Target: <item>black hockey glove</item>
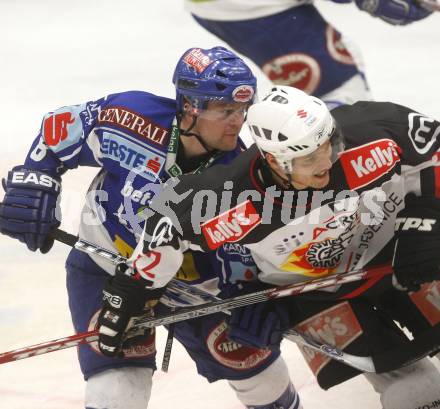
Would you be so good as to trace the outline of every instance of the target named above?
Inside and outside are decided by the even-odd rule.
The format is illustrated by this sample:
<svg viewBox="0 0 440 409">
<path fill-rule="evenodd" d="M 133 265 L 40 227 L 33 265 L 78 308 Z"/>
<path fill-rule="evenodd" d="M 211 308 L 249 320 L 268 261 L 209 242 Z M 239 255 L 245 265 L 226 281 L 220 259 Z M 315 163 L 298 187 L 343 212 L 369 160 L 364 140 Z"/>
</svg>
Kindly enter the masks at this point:
<svg viewBox="0 0 440 409">
<path fill-rule="evenodd" d="M 144 330 L 136 332 L 127 339 L 126 332 L 131 328 L 131 318 L 141 315 L 149 313 L 153 316 L 153 308 L 166 288 L 152 289 L 147 289 L 145 280 L 133 278 L 125 273 L 127 271 L 125 265 L 118 265 L 115 276 L 109 278 L 103 290 L 103 306 L 99 316 L 97 325 L 99 330 L 99 336 L 98 345 L 101 352 L 105 355 L 111 357 L 123 357 L 122 347 L 130 346 L 136 344 L 136 338 L 140 343 L 151 333 L 151 329 Z"/>
<path fill-rule="evenodd" d="M 54 240 L 49 234 L 60 225 L 59 195 L 61 190 L 61 179 L 57 176 L 53 176 L 41 171 L 25 169 L 21 166 L 17 166 L 10 171 L 7 178 L 2 180 L 5 193 L 4 199 L 0 204 L 0 232 L 26 244 L 30 251 L 35 251 L 39 248 L 42 253 L 47 253 L 52 247 Z"/>
<path fill-rule="evenodd" d="M 420 288 L 420 284 L 440 279 L 440 200 L 433 197 L 417 197 L 413 195 L 408 195 L 405 200 L 405 208 L 398 213 L 395 223 L 395 229 L 396 241 L 393 261 L 394 275 L 394 281 L 404 289 L 408 291 L 416 291 Z"/>
</svg>

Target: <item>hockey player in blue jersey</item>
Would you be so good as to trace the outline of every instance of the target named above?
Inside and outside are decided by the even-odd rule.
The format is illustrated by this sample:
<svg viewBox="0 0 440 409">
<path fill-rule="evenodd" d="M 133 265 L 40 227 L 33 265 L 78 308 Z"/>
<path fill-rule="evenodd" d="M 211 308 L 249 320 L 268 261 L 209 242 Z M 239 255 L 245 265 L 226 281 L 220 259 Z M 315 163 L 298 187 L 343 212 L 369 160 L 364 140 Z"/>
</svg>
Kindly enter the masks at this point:
<svg viewBox="0 0 440 409">
<path fill-rule="evenodd" d="M 200 25 L 259 66 L 267 77 L 275 84 L 292 86 L 319 97 L 331 108 L 343 104 L 348 104 L 361 100 L 371 99 L 360 58 L 360 53 L 352 42 L 347 43 L 336 28 L 324 18 L 312 0 L 260 0 L 256 1 L 242 0 L 185 0 L 185 7 Z M 423 19 L 432 13 L 420 7 L 415 0 L 355 0 L 356 7 L 390 24 L 397 25 L 405 25 Z M 337 3 L 349 3 L 353 0 L 331 0 Z"/>
<path fill-rule="evenodd" d="M 45 115 L 39 133 L 22 165 L 14 167 L 4 181 L 5 196 L 0 206 L 0 232 L 25 243 L 31 251 L 48 252 L 54 243 L 49 233 L 60 225 L 59 202 L 62 174 L 81 165 L 100 169 L 89 188 L 80 224 L 79 237 L 129 257 L 143 227 L 140 215 L 168 177 L 187 173 L 197 173 L 214 164 L 230 162 L 243 148 L 238 136 L 248 107 L 255 99 L 256 79 L 245 63 L 232 52 L 222 47 L 207 49 L 190 48 L 178 61 L 173 79 L 176 89 L 176 100 L 170 99 L 139 91 L 117 93 L 83 104 L 63 107 Z M 279 356 L 279 348 L 272 351 L 245 347 L 235 344 L 233 348 L 221 348 L 231 343 L 225 339 L 223 316 L 214 316 L 176 325 L 176 336 L 185 346 L 196 363 L 199 372 L 209 380 L 228 379 L 241 402 L 248 407 L 252 405 L 261 409 L 279 407 L 300 408 L 299 399 L 290 381 L 286 366 Z M 155 337 L 153 332 L 143 335 L 141 343 L 129 344 L 124 349 L 124 358 L 108 357 L 109 351 L 100 351 L 97 345 L 82 345 L 79 349 L 80 366 L 86 380 L 85 406 L 89 409 L 146 409 L 150 397 L 153 372 L 155 368 Z M 66 262 L 69 303 L 75 331 L 83 332 L 94 328 L 101 304 L 103 286 L 108 277 L 114 274 L 114 267 L 97 256 L 90 256 L 73 249 Z M 210 255 L 186 253 L 186 262 L 179 273 L 181 278 L 197 283 L 209 278 L 212 283 Z"/>
</svg>

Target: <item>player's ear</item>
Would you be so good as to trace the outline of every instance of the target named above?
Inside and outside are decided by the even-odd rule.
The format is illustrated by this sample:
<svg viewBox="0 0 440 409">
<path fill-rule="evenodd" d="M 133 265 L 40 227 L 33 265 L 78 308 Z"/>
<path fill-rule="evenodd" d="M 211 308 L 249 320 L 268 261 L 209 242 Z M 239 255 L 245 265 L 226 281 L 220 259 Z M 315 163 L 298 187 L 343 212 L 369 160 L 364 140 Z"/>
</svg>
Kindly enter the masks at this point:
<svg viewBox="0 0 440 409">
<path fill-rule="evenodd" d="M 281 170 L 280 166 L 278 163 L 278 162 L 274 156 L 270 153 L 265 153 L 265 159 L 268 164 L 273 170 L 277 171 Z"/>
<path fill-rule="evenodd" d="M 191 102 L 186 98 L 184 97 L 182 113 L 184 114 L 182 115 L 193 115 L 193 110 Z"/>
</svg>

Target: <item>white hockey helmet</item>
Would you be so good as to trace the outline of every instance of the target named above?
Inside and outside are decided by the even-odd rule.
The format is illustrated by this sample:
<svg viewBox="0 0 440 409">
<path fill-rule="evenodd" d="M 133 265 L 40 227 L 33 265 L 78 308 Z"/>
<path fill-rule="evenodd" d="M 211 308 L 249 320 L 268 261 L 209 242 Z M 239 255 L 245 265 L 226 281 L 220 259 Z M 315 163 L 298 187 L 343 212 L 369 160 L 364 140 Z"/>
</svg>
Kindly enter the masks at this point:
<svg viewBox="0 0 440 409">
<path fill-rule="evenodd" d="M 316 150 L 331 137 L 335 129 L 335 122 L 324 102 L 315 97 L 310 96 L 298 89 L 287 86 L 276 86 L 259 102 L 248 108 L 247 121 L 252 137 L 263 155 L 267 153 L 271 153 L 289 175 L 292 171 L 292 159 L 312 154 Z"/>
</svg>

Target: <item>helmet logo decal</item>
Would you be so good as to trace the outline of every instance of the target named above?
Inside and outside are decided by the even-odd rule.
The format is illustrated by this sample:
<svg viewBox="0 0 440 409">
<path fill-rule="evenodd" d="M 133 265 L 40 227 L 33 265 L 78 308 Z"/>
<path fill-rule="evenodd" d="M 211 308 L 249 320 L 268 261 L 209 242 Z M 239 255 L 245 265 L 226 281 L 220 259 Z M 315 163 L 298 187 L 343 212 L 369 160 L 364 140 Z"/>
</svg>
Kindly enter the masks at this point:
<svg viewBox="0 0 440 409">
<path fill-rule="evenodd" d="M 307 112 L 302 109 L 301 109 L 297 111 L 297 116 L 301 118 L 303 118 L 307 117 L 308 113 L 307 115 Z"/>
<path fill-rule="evenodd" d="M 314 124 L 317 119 L 318 118 L 314 115 L 310 115 L 312 116 L 309 116 L 305 122 L 306 125 L 310 127 Z"/>
<path fill-rule="evenodd" d="M 186 64 L 192 67 L 199 73 L 203 72 L 212 62 L 212 61 L 208 55 L 204 54 L 200 48 L 194 48 L 196 49 L 191 49 L 191 51 L 185 55 L 184 59 L 183 60 Z"/>
<path fill-rule="evenodd" d="M 317 131 L 317 132 L 315 136 L 315 142 L 318 142 L 322 137 L 324 133 L 324 127 Z"/>
<path fill-rule="evenodd" d="M 333 118 L 325 104 L 317 98 L 308 95 L 301 90 L 286 86 L 275 86 L 263 100 L 249 107 L 247 115 L 247 123 L 252 137 L 261 152 L 272 154 L 280 165 L 286 168 L 287 173 L 292 171 L 292 159 L 311 154 L 321 146 L 332 135 L 334 126 Z M 333 160 L 336 156 L 337 151 L 330 152 L 325 145 L 321 152 Z M 285 98 L 288 103 L 284 105 L 279 103 L 277 97 Z M 271 137 L 264 133 L 264 129 L 272 132 Z M 315 157 L 311 157 L 311 163 Z"/>
<path fill-rule="evenodd" d="M 235 102 L 247 102 L 251 101 L 254 95 L 254 88 L 248 85 L 240 85 L 234 89 L 232 93 L 232 97 Z"/>
<path fill-rule="evenodd" d="M 305 124 L 309 127 L 311 127 L 315 122 L 317 118 L 315 115 L 311 114 L 303 109 L 299 109 L 297 112 L 297 116 L 300 118 L 305 120 Z"/>
</svg>

